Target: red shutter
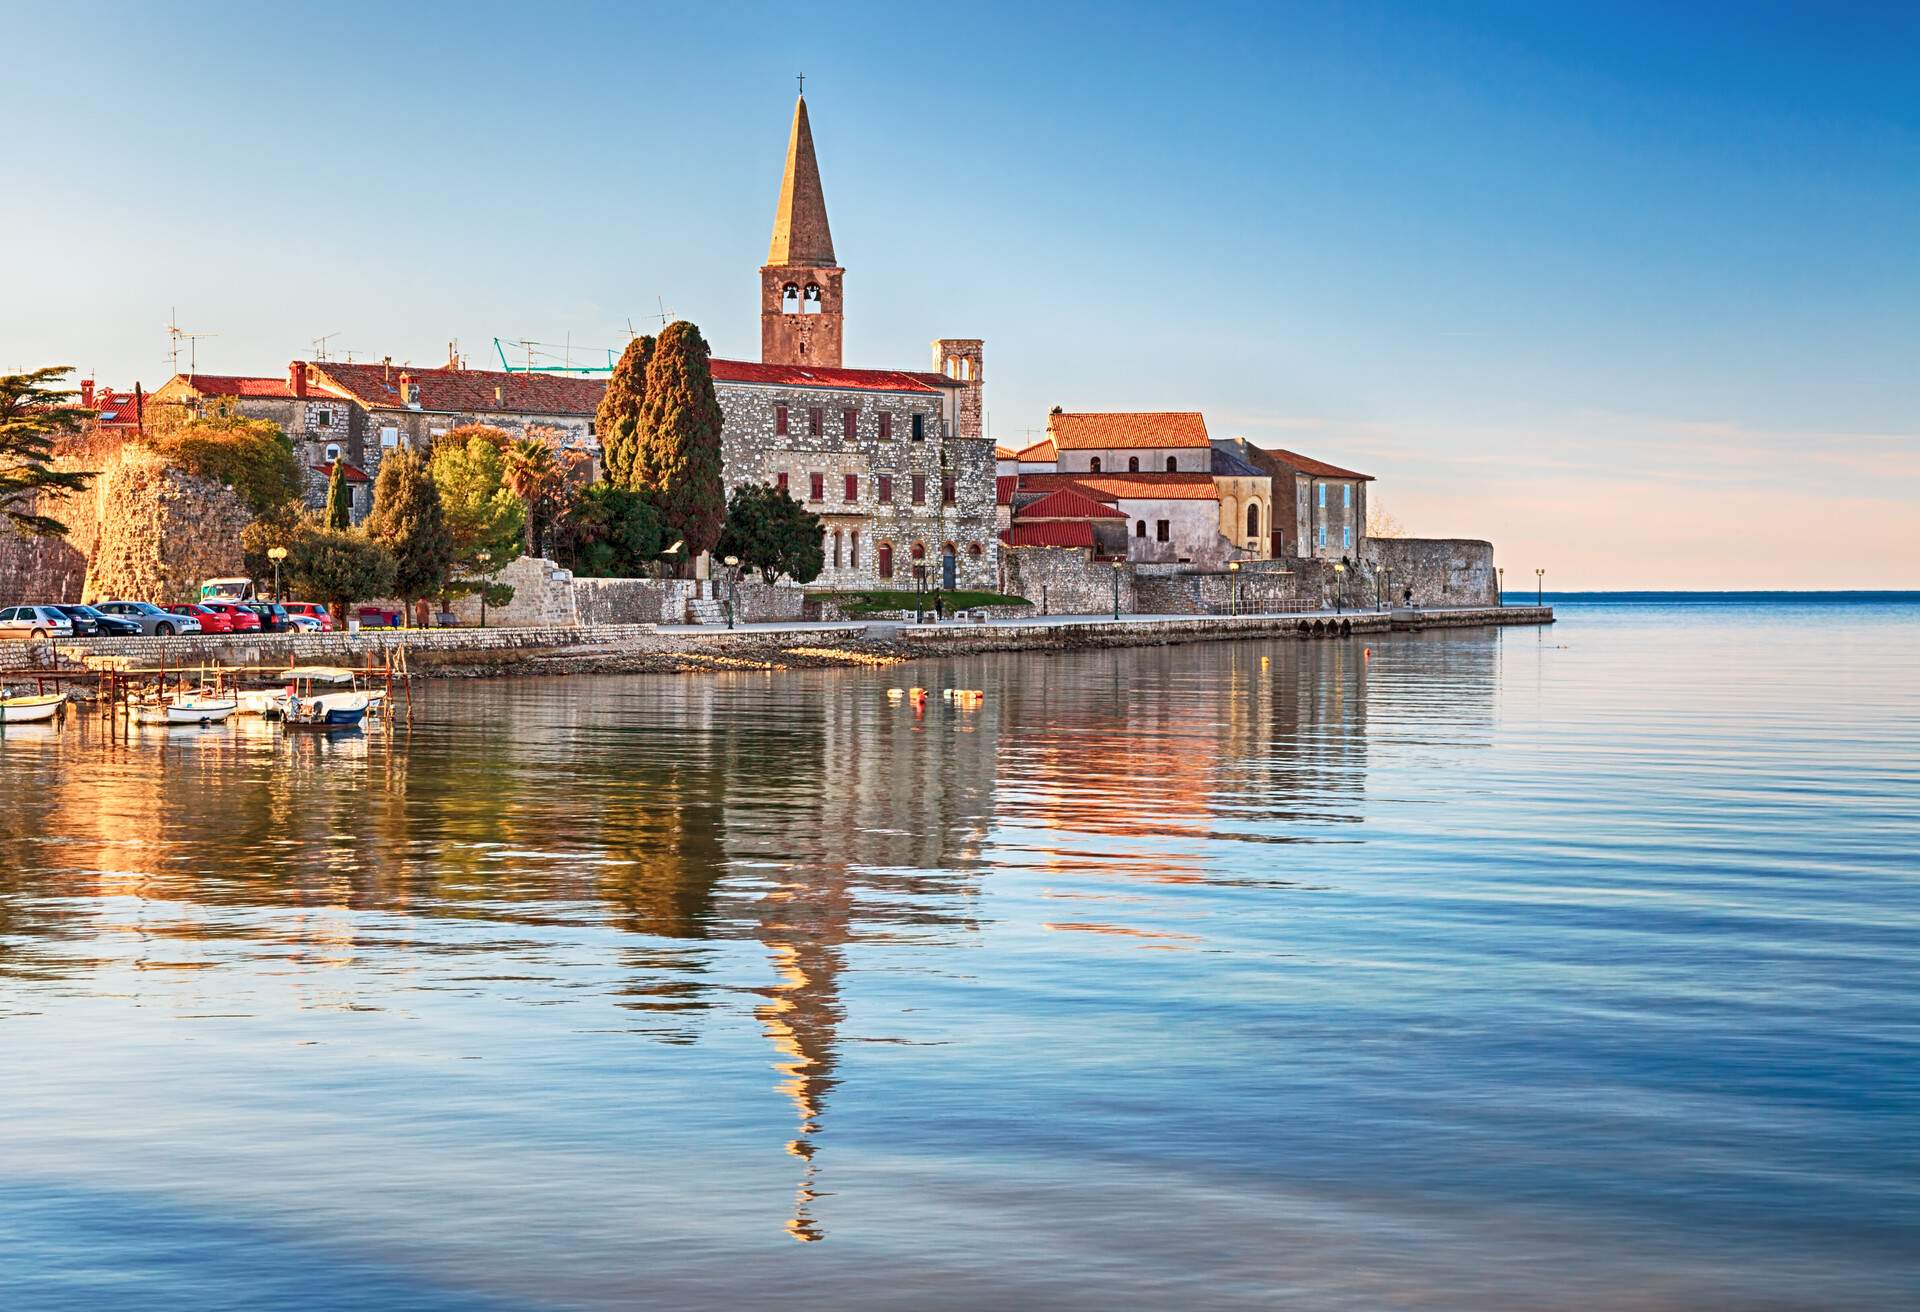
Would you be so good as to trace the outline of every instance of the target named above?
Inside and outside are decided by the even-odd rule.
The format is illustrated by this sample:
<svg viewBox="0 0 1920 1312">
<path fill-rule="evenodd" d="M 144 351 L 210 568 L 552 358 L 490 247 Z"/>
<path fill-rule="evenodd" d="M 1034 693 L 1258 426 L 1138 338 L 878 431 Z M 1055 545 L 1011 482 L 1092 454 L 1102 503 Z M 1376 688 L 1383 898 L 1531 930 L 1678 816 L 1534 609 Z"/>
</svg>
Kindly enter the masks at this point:
<svg viewBox="0 0 1920 1312">
<path fill-rule="evenodd" d="M 824 475 L 820 473 L 810 474 L 810 500 L 817 502 L 824 500 Z"/>
<path fill-rule="evenodd" d="M 809 435 L 817 437 L 823 435 L 824 412 L 822 407 L 812 407 L 809 411 Z"/>
<path fill-rule="evenodd" d="M 779 472 L 776 477 L 776 485 L 779 491 L 784 494 L 788 493 L 789 489 L 789 476 L 787 472 Z"/>
<path fill-rule="evenodd" d="M 926 485 L 926 476 L 916 473 L 912 478 L 912 503 L 918 505 L 925 503 Z"/>
<path fill-rule="evenodd" d="M 856 437 L 857 418 L 857 410 L 848 409 L 843 412 L 843 425 L 844 437 L 850 441 Z"/>
<path fill-rule="evenodd" d="M 892 477 L 885 474 L 878 477 L 877 500 L 883 504 L 891 504 L 893 500 Z"/>
<path fill-rule="evenodd" d="M 844 498 L 846 502 L 852 503 L 858 501 L 858 475 L 848 473 L 845 477 L 845 485 Z"/>
<path fill-rule="evenodd" d="M 956 491 L 955 480 L 951 475 L 942 478 L 942 499 L 944 504 L 949 505 L 955 504 L 956 498 Z"/>
<path fill-rule="evenodd" d="M 789 431 L 789 414 L 787 405 L 777 405 L 775 410 L 776 430 L 777 435 L 787 435 Z"/>
<path fill-rule="evenodd" d="M 878 436 L 882 439 L 890 439 L 892 435 L 892 412 L 882 411 L 879 415 L 879 427 Z"/>
</svg>

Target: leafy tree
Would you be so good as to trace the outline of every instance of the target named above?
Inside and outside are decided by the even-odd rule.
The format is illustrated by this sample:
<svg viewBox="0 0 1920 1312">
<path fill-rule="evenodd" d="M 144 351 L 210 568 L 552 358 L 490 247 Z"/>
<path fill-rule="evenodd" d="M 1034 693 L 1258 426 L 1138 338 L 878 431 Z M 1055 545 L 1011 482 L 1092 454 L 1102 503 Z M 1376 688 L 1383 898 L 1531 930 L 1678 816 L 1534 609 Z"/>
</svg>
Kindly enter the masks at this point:
<svg viewBox="0 0 1920 1312">
<path fill-rule="evenodd" d="M 718 548 L 719 554 L 738 556 L 744 566 L 758 570 L 769 585 L 782 573 L 801 585 L 817 579 L 824 566 L 823 521 L 775 485 L 744 485 L 734 490 Z"/>
<path fill-rule="evenodd" d="M 94 474 L 52 469 L 57 441 L 79 433 L 91 415 L 86 410 L 67 403 L 76 395 L 56 382 L 72 370 L 68 367 L 48 367 L 21 374 L 0 375 L 0 516 L 16 534 L 57 538 L 68 532 L 65 523 L 34 510 L 36 496 L 43 492 L 75 492 L 84 491 Z"/>
<path fill-rule="evenodd" d="M 642 335 L 630 341 L 613 371 L 597 411 L 595 429 L 600 438 L 607 481 L 618 489 L 634 489 L 641 436 L 642 417 L 647 389 L 647 372 L 655 350 L 655 338 Z"/>
<path fill-rule="evenodd" d="M 464 447 L 474 439 L 479 438 L 489 443 L 498 452 L 503 452 L 513 439 L 507 431 L 492 425 L 475 423 L 459 425 L 433 440 L 436 451 L 442 443 L 447 443 Z"/>
<path fill-rule="evenodd" d="M 393 585 L 395 594 L 408 603 L 439 595 L 452 561 L 452 541 L 437 488 L 429 472 L 427 458 L 411 447 L 400 447 L 383 458 L 375 483 L 373 507 L 363 527 L 370 539 L 391 551 L 396 563 Z"/>
<path fill-rule="evenodd" d="M 578 574 L 597 577 L 633 577 L 643 572 L 646 566 L 657 560 L 664 546 L 662 517 L 646 496 L 603 482 L 589 485 L 571 507 L 560 527 L 571 566 Z"/>
<path fill-rule="evenodd" d="M 289 502 L 251 521 L 241 532 L 241 542 L 246 572 L 256 581 L 271 580 L 274 575 L 273 562 L 267 553 L 275 546 L 291 549 L 297 540 L 322 528 L 325 522 L 318 513 L 308 510 L 298 502 Z M 282 565 L 283 587 L 285 580 L 285 561 Z"/>
<path fill-rule="evenodd" d="M 351 527 L 351 496 L 345 473 L 345 463 L 343 459 L 335 459 L 330 476 L 323 515 L 324 523 L 331 529 L 343 531 Z"/>
<path fill-rule="evenodd" d="M 715 547 L 728 514 L 721 465 L 721 412 L 712 382 L 709 349 L 696 326 L 683 320 L 669 325 L 658 337 L 647 373 L 633 488 L 653 493 L 670 534 L 685 542 L 685 560 Z"/>
<path fill-rule="evenodd" d="M 530 555 L 536 554 L 552 526 L 565 510 L 569 489 L 566 473 L 556 458 L 552 446 L 537 437 L 514 440 L 503 456 L 503 484 L 525 507 L 525 551 Z"/>
<path fill-rule="evenodd" d="M 231 486 L 256 517 L 299 497 L 302 489 L 301 471 L 291 441 L 277 424 L 267 420 L 245 418 L 229 400 L 216 403 L 206 414 L 164 432 L 149 435 L 148 442 L 171 463 L 195 475 Z"/>
<path fill-rule="evenodd" d="M 328 605 L 337 624 L 344 625 L 348 605 L 393 594 L 397 563 L 392 552 L 359 532 L 325 529 L 305 534 L 290 545 L 284 572 L 295 592 Z"/>
<path fill-rule="evenodd" d="M 484 433 L 501 431 L 474 424 L 450 431 L 435 442 L 428 470 L 439 493 L 452 546 L 452 567 L 458 571 L 472 573 L 485 561 L 506 564 L 521 547 L 526 511 L 520 499 L 504 485 L 504 459 L 501 448 Z M 463 442 L 456 437 L 463 432 L 469 435 Z"/>
</svg>

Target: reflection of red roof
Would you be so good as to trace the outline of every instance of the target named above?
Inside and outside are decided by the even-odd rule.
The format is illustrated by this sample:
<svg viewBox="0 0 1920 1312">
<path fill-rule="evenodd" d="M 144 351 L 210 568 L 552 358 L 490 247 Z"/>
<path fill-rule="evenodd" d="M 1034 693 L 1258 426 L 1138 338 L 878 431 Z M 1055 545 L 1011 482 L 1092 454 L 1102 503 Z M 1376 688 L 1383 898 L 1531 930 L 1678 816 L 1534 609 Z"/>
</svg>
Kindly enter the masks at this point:
<svg viewBox="0 0 1920 1312">
<path fill-rule="evenodd" d="M 180 376 L 181 380 L 199 395 L 211 397 L 231 397 L 265 399 L 291 399 L 293 395 L 287 377 L 261 377 L 193 374 Z"/>
<path fill-rule="evenodd" d="M 1203 416 L 1197 412 L 1110 412 L 1106 413 L 1056 413 L 1049 416 L 1048 430 L 1060 450 L 1130 448 L 1189 448 L 1210 446 Z"/>
<path fill-rule="evenodd" d="M 1361 481 L 1376 481 L 1373 477 L 1336 466 L 1285 449 L 1264 449 L 1252 448 L 1270 461 L 1284 466 L 1297 473 L 1320 477 Z"/>
<path fill-rule="evenodd" d="M 1095 547 L 1093 527 L 1089 520 L 1063 520 L 1034 523 L 1016 522 L 1009 531 L 1000 534 L 1002 541 L 1010 547 L 1075 547 L 1091 549 Z"/>
<path fill-rule="evenodd" d="M 1051 491 L 1070 488 L 1101 501 L 1132 500 L 1218 500 L 1213 474 L 1197 471 L 1111 474 L 1072 473 L 1022 474 L 1022 490 Z"/>
<path fill-rule="evenodd" d="M 710 363 L 715 382 L 890 392 L 935 393 L 959 384 L 939 374 L 890 370 L 833 368 L 714 359 Z"/>
<path fill-rule="evenodd" d="M 1038 520 L 1085 520 L 1099 518 L 1126 519 L 1125 515 L 1116 509 L 1092 498 L 1076 488 L 1068 487 L 1053 491 L 1016 512 L 1016 523 Z"/>
<path fill-rule="evenodd" d="M 420 409 L 427 411 L 479 413 L 520 413 L 587 416 L 595 414 L 606 385 L 602 380 L 530 373 L 375 364 L 346 364 L 326 360 L 307 365 L 316 382 L 330 385 L 369 408 L 407 408 L 399 386 L 403 375 L 419 386 Z"/>
<path fill-rule="evenodd" d="M 1011 505 L 1020 480 L 1017 476 L 996 476 L 996 505 Z"/>
<path fill-rule="evenodd" d="M 366 473 L 350 462 L 342 462 L 344 480 L 350 483 L 364 483 L 372 481 Z M 316 471 L 331 480 L 333 472 L 333 463 L 326 463 L 311 466 Z"/>
</svg>

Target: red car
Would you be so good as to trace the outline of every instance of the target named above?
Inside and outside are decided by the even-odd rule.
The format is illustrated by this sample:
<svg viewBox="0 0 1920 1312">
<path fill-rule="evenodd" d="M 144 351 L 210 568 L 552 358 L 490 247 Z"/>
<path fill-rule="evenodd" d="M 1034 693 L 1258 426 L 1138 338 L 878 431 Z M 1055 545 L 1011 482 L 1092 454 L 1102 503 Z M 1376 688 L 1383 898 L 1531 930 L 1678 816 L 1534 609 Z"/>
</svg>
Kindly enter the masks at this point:
<svg viewBox="0 0 1920 1312">
<path fill-rule="evenodd" d="M 322 632 L 330 632 L 333 628 L 333 621 L 327 608 L 318 604 L 309 602 L 284 602 L 284 607 L 290 614 L 307 616 L 318 621 Z"/>
<path fill-rule="evenodd" d="M 260 616 L 247 607 L 233 602 L 207 601 L 200 604 L 201 609 L 217 612 L 227 616 L 231 622 L 229 632 L 235 633 L 248 632 L 259 632 L 262 627 Z"/>
<path fill-rule="evenodd" d="M 202 634 L 230 634 L 236 630 L 231 616 L 208 605 L 193 603 L 166 605 L 165 610 L 173 614 L 190 616 L 199 622 Z"/>
</svg>

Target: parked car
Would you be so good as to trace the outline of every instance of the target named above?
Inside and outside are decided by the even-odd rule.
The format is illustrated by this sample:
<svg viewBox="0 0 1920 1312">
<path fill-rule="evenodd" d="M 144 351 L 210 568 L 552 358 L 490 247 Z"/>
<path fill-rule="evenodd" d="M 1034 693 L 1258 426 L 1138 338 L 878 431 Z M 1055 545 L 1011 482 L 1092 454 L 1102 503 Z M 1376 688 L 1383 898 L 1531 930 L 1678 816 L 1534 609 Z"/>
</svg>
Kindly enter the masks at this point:
<svg viewBox="0 0 1920 1312">
<path fill-rule="evenodd" d="M 318 633 L 323 631 L 322 622 L 309 615 L 290 613 L 286 616 L 289 631 L 304 633 Z"/>
<path fill-rule="evenodd" d="M 75 637 L 105 637 L 138 636 L 141 631 L 139 625 L 129 620 L 107 615 L 91 606 L 82 604 L 60 604 L 56 608 L 68 616 L 73 623 Z"/>
<path fill-rule="evenodd" d="M 285 607 L 277 603 L 255 600 L 244 604 L 244 608 L 254 613 L 259 620 L 263 632 L 274 633 L 288 631 L 290 615 Z"/>
<path fill-rule="evenodd" d="M 173 636 L 177 634 L 196 634 L 202 631 L 198 619 L 192 615 L 174 614 L 147 602 L 113 600 L 96 603 L 95 610 L 137 623 L 142 634 L 148 636 Z"/>
<path fill-rule="evenodd" d="M 208 634 L 228 634 L 234 631 L 233 619 L 224 612 L 199 603 L 179 603 L 169 605 L 163 608 L 171 614 L 192 617 L 199 622 L 201 632 Z"/>
<path fill-rule="evenodd" d="M 206 608 L 225 614 L 231 621 L 231 632 L 237 633 L 248 632 L 259 632 L 263 627 L 259 616 L 246 606 L 237 602 L 219 601 L 201 602 Z"/>
<path fill-rule="evenodd" d="M 39 641 L 73 637 L 74 631 L 71 619 L 54 606 L 29 605 L 0 608 L 0 638 Z"/>
<path fill-rule="evenodd" d="M 317 603 L 293 601 L 284 603 L 285 608 L 292 616 L 307 616 L 318 622 L 321 632 L 333 631 L 333 623 L 331 615 L 327 608 Z"/>
<path fill-rule="evenodd" d="M 223 577 L 204 581 L 199 588 L 199 601 L 251 601 L 258 595 L 252 579 L 243 577 Z"/>
</svg>

